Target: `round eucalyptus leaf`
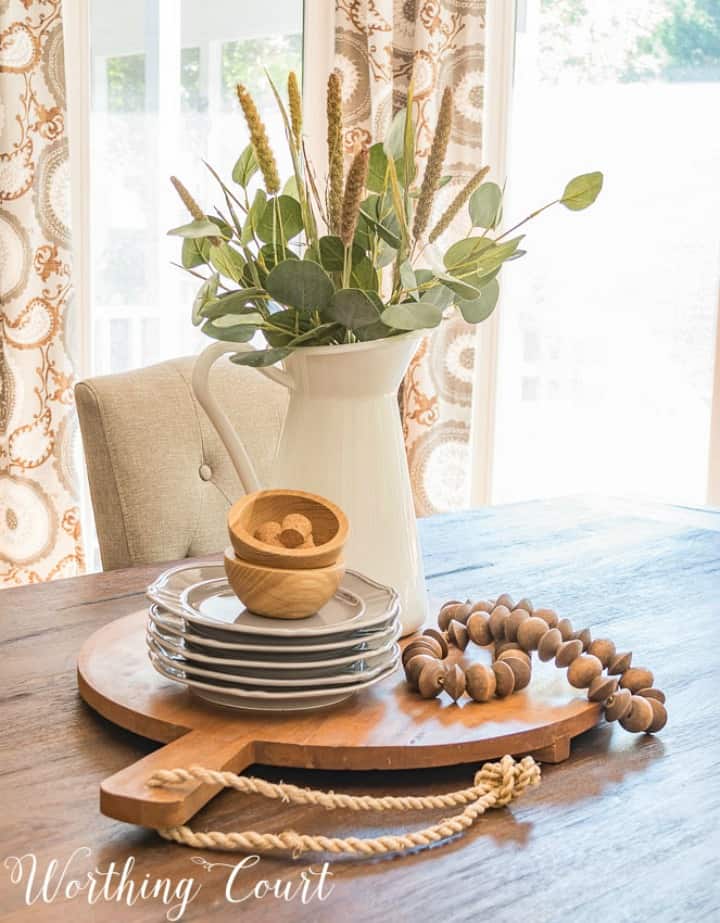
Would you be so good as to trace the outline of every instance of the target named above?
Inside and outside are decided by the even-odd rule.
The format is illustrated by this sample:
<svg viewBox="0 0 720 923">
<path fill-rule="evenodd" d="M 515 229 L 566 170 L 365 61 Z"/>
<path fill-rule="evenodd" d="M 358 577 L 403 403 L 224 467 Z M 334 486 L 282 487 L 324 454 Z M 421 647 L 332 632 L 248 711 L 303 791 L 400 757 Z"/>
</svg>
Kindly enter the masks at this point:
<svg viewBox="0 0 720 923">
<path fill-rule="evenodd" d="M 287 241 L 298 235 L 303 228 L 301 205 L 292 197 L 285 195 L 280 195 L 277 200 L 272 198 L 268 200 L 256 228 L 256 235 L 264 242 L 269 243 L 283 239 Z"/>
<path fill-rule="evenodd" d="M 329 302 L 334 290 L 333 283 L 324 270 L 316 262 L 303 260 L 287 260 L 278 264 L 268 275 L 265 286 L 271 297 L 281 304 L 304 310 L 323 309 Z"/>
<path fill-rule="evenodd" d="M 499 285 L 497 279 L 493 279 L 481 290 L 479 298 L 471 301 L 467 300 L 461 300 L 456 303 L 465 321 L 474 324 L 479 323 L 487 319 L 492 313 L 497 303 L 499 295 Z"/>
<path fill-rule="evenodd" d="M 560 200 L 565 207 L 571 210 L 582 210 L 590 206 L 597 198 L 602 188 L 603 182 L 603 174 L 597 171 L 577 176 L 569 181 Z"/>
<path fill-rule="evenodd" d="M 194 299 L 192 309 L 192 322 L 194 326 L 200 325 L 204 319 L 202 312 L 208 305 L 213 303 L 218 300 L 216 296 L 219 278 L 217 274 L 215 273 L 202 283 L 197 292 Z"/>
<path fill-rule="evenodd" d="M 329 304 L 324 310 L 324 315 L 333 321 L 341 324 L 346 328 L 355 330 L 376 323 L 380 317 L 378 306 L 379 299 L 373 299 L 368 292 L 357 289 L 341 289 L 333 294 Z"/>
<path fill-rule="evenodd" d="M 496 183 L 487 182 L 480 185 L 470 197 L 468 207 L 470 216 L 473 226 L 489 229 L 495 228 L 500 218 L 503 194 L 501 189 Z"/>
<path fill-rule="evenodd" d="M 392 305 L 386 308 L 381 315 L 382 322 L 387 326 L 403 330 L 415 330 L 435 327 L 441 322 L 443 313 L 441 308 L 433 303 L 423 301 Z"/>
<path fill-rule="evenodd" d="M 215 237 L 219 236 L 218 231 L 218 227 L 213 221 L 206 217 L 201 219 L 196 219 L 189 223 L 167 231 L 168 236 L 178 236 L 184 238 L 194 238 Z"/>
<path fill-rule="evenodd" d="M 253 367 L 265 367 L 273 365 L 285 358 L 293 351 L 287 348 L 272 348 L 263 350 L 250 350 L 233 354 L 230 358 L 233 363 Z"/>
<path fill-rule="evenodd" d="M 320 262 L 323 268 L 329 272 L 341 272 L 344 267 L 344 257 L 345 249 L 340 237 L 327 235 L 320 238 L 319 242 Z M 355 264 L 362 260 L 365 254 L 363 249 L 357 245 L 353 245 L 351 253 L 351 262 Z"/>
<path fill-rule="evenodd" d="M 258 166 L 252 145 L 248 144 L 239 157 L 234 166 L 231 174 L 233 181 L 244 188 L 247 188 L 252 178 L 258 170 Z"/>
</svg>

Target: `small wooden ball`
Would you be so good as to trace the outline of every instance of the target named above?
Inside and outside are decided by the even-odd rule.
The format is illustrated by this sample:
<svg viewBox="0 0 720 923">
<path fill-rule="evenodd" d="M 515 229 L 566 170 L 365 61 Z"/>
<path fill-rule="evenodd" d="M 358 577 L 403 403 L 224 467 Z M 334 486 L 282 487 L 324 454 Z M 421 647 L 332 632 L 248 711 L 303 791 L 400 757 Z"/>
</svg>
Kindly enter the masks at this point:
<svg viewBox="0 0 720 923">
<path fill-rule="evenodd" d="M 504 605 L 496 605 L 489 617 L 489 627 L 494 640 L 498 641 L 505 639 L 505 624 L 510 615 L 510 610 Z"/>
<path fill-rule="evenodd" d="M 532 669 L 529 661 L 527 657 L 517 656 L 512 656 L 509 652 L 506 657 L 501 662 L 507 664 L 511 669 L 514 675 L 514 693 L 527 687 L 530 682 L 532 674 Z"/>
<path fill-rule="evenodd" d="M 454 602 L 445 605 L 441 609 L 437 619 L 440 630 L 445 630 L 449 627 L 450 622 L 454 620 L 464 624 L 469 616 L 471 606 L 466 603 L 460 603 Z"/>
<path fill-rule="evenodd" d="M 484 612 L 488 614 L 491 613 L 495 605 L 491 602 L 487 600 L 482 600 L 472 604 L 471 609 L 471 614 L 478 612 Z"/>
<path fill-rule="evenodd" d="M 442 680 L 443 688 L 455 702 L 464 694 L 466 687 L 466 681 L 465 674 L 462 668 L 458 664 L 450 665 L 445 665 Z"/>
<path fill-rule="evenodd" d="M 505 624 L 505 635 L 508 641 L 516 641 L 518 628 L 522 623 L 530 617 L 529 611 L 519 608 L 515 608 L 510 614 Z"/>
<path fill-rule="evenodd" d="M 523 649 L 530 651 L 536 649 L 541 638 L 547 630 L 547 623 L 541 618 L 535 616 L 531 616 L 519 625 L 517 633 L 517 640 Z"/>
<path fill-rule="evenodd" d="M 446 638 L 441 632 L 433 628 L 428 628 L 423 631 L 422 637 L 432 638 L 434 640 L 440 645 L 441 650 L 440 657 L 444 659 L 448 654 L 449 650 Z"/>
<path fill-rule="evenodd" d="M 628 688 L 633 693 L 637 693 L 640 689 L 652 687 L 654 680 L 653 672 L 644 668 L 630 668 L 621 674 L 620 684 L 622 688 Z"/>
<path fill-rule="evenodd" d="M 297 548 L 303 545 L 308 538 L 312 535 L 312 523 L 304 514 L 298 513 L 290 513 L 283 518 L 282 525 L 282 530 L 279 535 L 281 543 L 287 548 Z"/>
<path fill-rule="evenodd" d="M 466 690 L 473 700 L 477 702 L 485 702 L 494 696 L 496 688 L 496 677 L 494 671 L 483 664 L 475 663 L 468 667 L 465 674 L 466 682 Z"/>
<path fill-rule="evenodd" d="M 664 704 L 657 699 L 653 698 L 646 698 L 653 710 L 653 719 L 651 725 L 645 730 L 649 733 L 655 733 L 659 731 L 666 725 L 668 718 L 668 714 Z"/>
<path fill-rule="evenodd" d="M 572 639 L 562 643 L 558 649 L 555 658 L 555 666 L 562 668 L 567 667 L 578 657 L 582 654 L 582 642 L 577 639 Z"/>
<path fill-rule="evenodd" d="M 496 661 L 493 665 L 492 670 L 495 676 L 496 682 L 496 688 L 495 693 L 497 697 L 502 698 L 509 696 L 514 691 L 515 685 L 514 673 L 512 669 L 506 662 L 500 661 Z"/>
<path fill-rule="evenodd" d="M 559 622 L 559 618 L 556 612 L 550 608 L 541 608 L 535 610 L 534 615 L 541 618 L 545 621 L 549 628 L 556 628 Z"/>
<path fill-rule="evenodd" d="M 563 618 L 558 621 L 557 627 L 561 634 L 563 641 L 568 641 L 573 639 L 574 635 L 574 630 L 571 622 L 569 619 Z"/>
<path fill-rule="evenodd" d="M 654 719 L 654 714 L 651 701 L 642 697 L 631 695 L 631 707 L 623 717 L 619 719 L 622 727 L 626 730 L 635 733 L 640 733 L 649 729 Z"/>
<path fill-rule="evenodd" d="M 492 637 L 487 616 L 484 611 L 475 611 L 468 619 L 466 626 L 470 639 L 476 644 L 482 646 L 486 646 L 492 643 Z"/>
<path fill-rule="evenodd" d="M 521 649 L 507 648 L 494 657 L 495 661 L 501 660 L 505 661 L 509 658 L 516 657 L 525 660 L 531 666 L 531 656 L 526 652 Z"/>
<path fill-rule="evenodd" d="M 420 671 L 417 683 L 419 692 L 422 697 L 428 699 L 436 697 L 440 692 L 443 686 L 444 667 L 438 662 L 434 662 L 425 664 Z"/>
<path fill-rule="evenodd" d="M 538 643 L 538 654 L 540 661 L 547 662 L 554 658 L 559 648 L 563 643 L 560 631 L 556 628 L 550 628 L 543 634 Z"/>
<path fill-rule="evenodd" d="M 495 607 L 504 606 L 510 611 L 516 607 L 511 596 L 507 593 L 503 593 L 497 598 L 495 602 Z"/>
<path fill-rule="evenodd" d="M 574 659 L 568 667 L 567 678 L 570 684 L 576 688 L 588 688 L 594 679 L 600 676 L 603 669 L 602 665 L 598 658 L 588 654 L 583 654 Z"/>
<path fill-rule="evenodd" d="M 591 633 L 589 628 L 585 628 L 581 630 L 574 633 L 574 637 L 582 642 L 584 652 L 587 652 L 592 641 Z"/>
<path fill-rule="evenodd" d="M 666 696 L 660 689 L 654 688 L 645 688 L 638 690 L 636 694 L 643 697 L 656 700 L 663 704 L 666 702 Z"/>
<path fill-rule="evenodd" d="M 419 674 L 424 666 L 428 663 L 437 663 L 437 660 L 429 654 L 420 653 L 413 656 L 405 663 L 404 667 L 406 679 L 411 686 L 417 690 Z"/>
<path fill-rule="evenodd" d="M 522 609 L 526 611 L 532 616 L 534 609 L 532 602 L 528 598 L 524 597 L 517 602 L 513 608 L 516 609 Z"/>
<path fill-rule="evenodd" d="M 460 650 L 465 650 L 469 640 L 467 628 L 464 624 L 456 620 L 452 620 L 449 624 L 447 631 L 447 637 L 450 642 Z"/>
<path fill-rule="evenodd" d="M 603 702 L 610 698 L 617 690 L 618 686 L 618 679 L 614 677 L 600 675 L 593 679 L 588 689 L 588 697 L 589 701 L 598 702 Z"/>
<path fill-rule="evenodd" d="M 632 652 L 626 652 L 617 655 L 611 662 L 608 668 L 608 673 L 612 675 L 617 675 L 622 674 L 630 668 L 632 657 Z"/>
<path fill-rule="evenodd" d="M 281 524 L 276 521 L 267 521 L 259 526 L 255 532 L 255 538 L 264 543 L 278 546 L 283 544 L 280 540 L 280 534 L 282 530 Z"/>
<path fill-rule="evenodd" d="M 620 689 L 608 699 L 605 705 L 605 717 L 608 722 L 618 720 L 624 716 L 629 710 L 632 704 L 632 694 L 627 690 Z"/>
<path fill-rule="evenodd" d="M 613 641 L 609 639 L 594 639 L 588 648 L 588 652 L 599 659 L 605 668 L 609 667 L 616 654 L 616 647 Z"/>
</svg>

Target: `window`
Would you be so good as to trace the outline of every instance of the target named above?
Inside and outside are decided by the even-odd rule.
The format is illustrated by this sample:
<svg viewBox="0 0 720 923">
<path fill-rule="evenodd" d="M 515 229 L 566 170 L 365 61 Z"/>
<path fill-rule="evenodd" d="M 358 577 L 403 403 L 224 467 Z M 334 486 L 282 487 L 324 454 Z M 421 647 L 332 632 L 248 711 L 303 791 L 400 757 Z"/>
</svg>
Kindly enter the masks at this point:
<svg viewBox="0 0 720 923">
<path fill-rule="evenodd" d="M 283 85 L 290 69 L 301 75 L 303 0 L 284 0 L 268 5 L 257 0 L 238 3 L 233 0 L 90 0 L 91 111 L 90 116 L 90 309 L 91 373 L 100 374 L 142 366 L 173 356 L 196 352 L 204 340 L 189 323 L 190 306 L 198 282 L 173 265 L 179 258 L 179 239 L 166 237 L 166 230 L 188 219 L 169 182 L 169 175 L 178 174 L 201 203 L 221 202 L 216 184 L 201 161 L 208 161 L 227 179 L 245 140 L 244 125 L 233 94 L 237 81 L 249 86 L 261 110 L 280 160 L 285 151 L 281 124 L 267 86 L 265 71 Z M 287 175 L 291 164 L 280 161 L 281 170 Z"/>
<path fill-rule="evenodd" d="M 493 503 L 582 491 L 647 495 L 672 502 L 705 502 L 720 251 L 720 185 L 717 179 L 720 148 L 720 7 L 715 0 L 614 0 L 599 4 L 576 0 L 519 0 L 508 165 L 507 217 L 521 217 L 556 194 L 569 176 L 597 168 L 605 172 L 605 187 L 594 208 L 572 216 L 560 209 L 541 216 L 527 228 L 530 244 L 524 261 L 504 272 L 493 476 Z"/>
</svg>

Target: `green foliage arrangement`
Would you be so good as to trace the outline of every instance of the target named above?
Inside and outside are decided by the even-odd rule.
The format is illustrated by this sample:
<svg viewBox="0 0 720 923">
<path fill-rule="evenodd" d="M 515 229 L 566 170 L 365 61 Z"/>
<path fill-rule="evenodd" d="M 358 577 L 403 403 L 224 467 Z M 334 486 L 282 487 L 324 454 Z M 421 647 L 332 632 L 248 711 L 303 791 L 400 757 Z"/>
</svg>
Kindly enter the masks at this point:
<svg viewBox="0 0 720 923">
<path fill-rule="evenodd" d="M 600 172 L 578 176 L 569 182 L 561 195 L 499 235 L 494 233 L 501 220 L 503 194 L 498 184 L 483 181 L 490 168 L 481 168 L 463 185 L 435 224 L 431 222 L 436 191 L 454 178 L 442 172 L 452 128 L 453 91 L 444 91 L 429 157 L 421 181 L 416 172 L 416 141 L 411 89 L 407 106 L 396 114 L 385 140 L 356 152 L 346 172 L 344 168 L 340 75 L 333 71 L 327 84 L 328 158 L 326 189 L 320 191 L 303 142 L 301 95 L 295 74 L 289 74 L 287 105 L 270 81 L 282 117 L 294 173 L 282 186 L 267 133 L 251 95 L 239 84 L 237 94 L 251 139 L 233 167 L 231 188 L 208 166 L 223 192 L 225 207 L 207 215 L 175 176 L 171 179 L 193 221 L 168 232 L 182 238 L 181 267 L 203 279 L 191 310 L 193 321 L 211 338 L 243 344 L 261 332 L 266 347 L 231 357 L 239 365 L 266 366 L 278 362 L 296 348 L 374 340 L 438 326 L 447 312 L 456 308 L 470 324 L 489 318 L 498 300 L 498 275 L 503 264 L 522 256 L 522 235 L 511 235 L 526 222 L 556 203 L 576 212 L 594 203 L 604 180 Z M 463 209 L 469 215 L 471 231 L 442 251 L 437 243 Z"/>
</svg>

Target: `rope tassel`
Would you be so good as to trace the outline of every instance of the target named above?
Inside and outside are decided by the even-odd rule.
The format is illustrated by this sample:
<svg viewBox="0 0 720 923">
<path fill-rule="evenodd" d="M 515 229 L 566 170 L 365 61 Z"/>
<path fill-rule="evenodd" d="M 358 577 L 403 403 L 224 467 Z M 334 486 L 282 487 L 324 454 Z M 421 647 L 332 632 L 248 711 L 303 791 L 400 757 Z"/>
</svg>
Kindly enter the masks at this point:
<svg viewBox="0 0 720 923">
<path fill-rule="evenodd" d="M 258 853 L 289 849 L 296 857 L 305 852 L 326 852 L 364 856 L 385 855 L 434 844 L 466 831 L 489 809 L 505 807 L 526 789 L 540 783 L 540 768 L 530 755 L 517 762 L 507 754 L 499 762 L 486 764 L 475 775 L 472 787 L 452 793 L 423 796 L 359 796 L 301 788 L 297 786 L 196 767 L 158 771 L 147 781 L 150 787 L 170 787 L 195 781 L 295 804 L 320 806 L 329 810 L 342 809 L 353 811 L 413 811 L 465 807 L 460 813 L 416 832 L 370 838 L 349 837 L 345 838 L 300 834 L 290 830 L 276 834 L 252 831 L 238 832 L 195 832 L 185 825 L 159 829 L 158 834 L 168 840 L 195 848 Z"/>
</svg>

